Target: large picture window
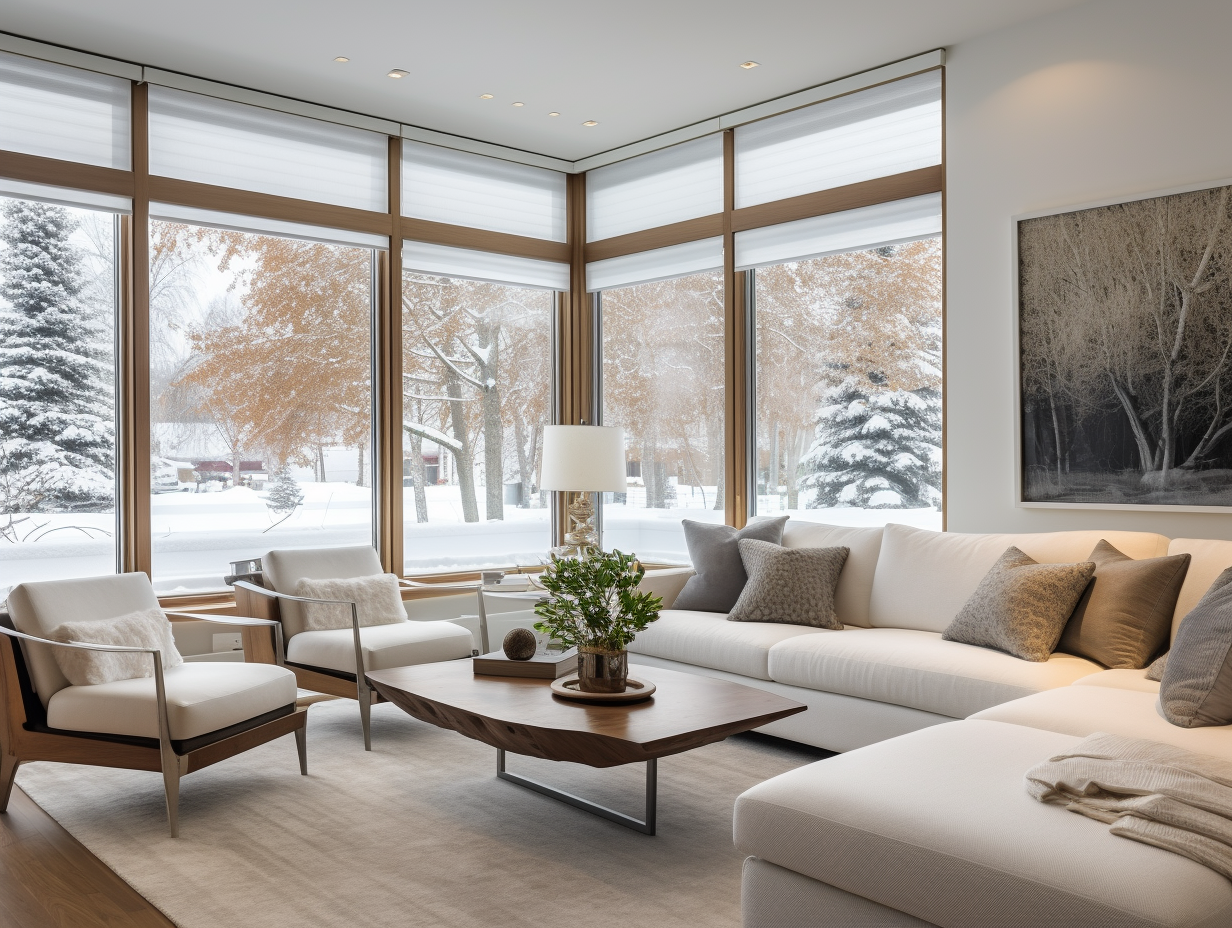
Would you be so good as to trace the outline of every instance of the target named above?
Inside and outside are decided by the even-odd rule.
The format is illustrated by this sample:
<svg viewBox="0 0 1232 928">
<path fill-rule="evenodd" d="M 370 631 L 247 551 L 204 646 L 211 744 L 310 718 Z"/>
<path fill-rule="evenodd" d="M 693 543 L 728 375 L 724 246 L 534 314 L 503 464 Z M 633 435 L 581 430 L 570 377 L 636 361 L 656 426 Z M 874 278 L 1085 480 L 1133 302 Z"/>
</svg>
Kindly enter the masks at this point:
<svg viewBox="0 0 1232 928">
<path fill-rule="evenodd" d="M 373 253 L 371 249 L 157 220 L 151 224 L 151 516 L 155 586 L 161 593 L 222 588 L 231 561 L 259 556 L 274 548 L 372 544 L 371 395 L 371 333 L 373 306 Z"/>
<path fill-rule="evenodd" d="M 116 570 L 116 453 L 115 360 L 117 219 L 113 214 L 34 200 L 0 198 L 0 596 L 19 582 L 107 574 Z"/>
</svg>

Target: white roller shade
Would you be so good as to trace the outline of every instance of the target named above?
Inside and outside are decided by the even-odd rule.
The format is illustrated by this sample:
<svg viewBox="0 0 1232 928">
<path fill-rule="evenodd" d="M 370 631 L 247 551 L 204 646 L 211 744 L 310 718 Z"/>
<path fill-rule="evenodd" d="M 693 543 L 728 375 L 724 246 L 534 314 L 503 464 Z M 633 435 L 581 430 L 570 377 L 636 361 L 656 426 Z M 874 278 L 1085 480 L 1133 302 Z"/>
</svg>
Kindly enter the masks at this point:
<svg viewBox="0 0 1232 928">
<path fill-rule="evenodd" d="M 406 241 L 403 246 L 403 270 L 429 275 L 482 281 L 529 288 L 561 291 L 569 288 L 569 264 L 452 247 L 422 242 Z"/>
<path fill-rule="evenodd" d="M 16 181 L 0 177 L 0 197 L 29 200 L 49 203 L 57 205 L 122 214 L 132 213 L 132 198 L 116 195 Z"/>
<path fill-rule="evenodd" d="M 723 265 L 723 237 L 721 236 L 589 263 L 586 267 L 587 291 L 598 291 L 675 278 L 721 269 Z"/>
<path fill-rule="evenodd" d="M 942 135 L 940 71 L 930 71 L 737 128 L 735 132 L 736 172 L 736 208 L 741 208 L 940 164 Z"/>
<path fill-rule="evenodd" d="M 150 206 L 151 219 L 249 233 L 295 239 L 326 244 L 373 249 L 386 249 L 389 245 L 388 237 L 367 233 L 336 229 L 177 205 L 152 202 Z"/>
<path fill-rule="evenodd" d="M 149 89 L 150 172 L 155 175 L 380 212 L 387 212 L 387 137 L 381 134 L 153 85 Z"/>
<path fill-rule="evenodd" d="M 735 235 L 735 263 L 738 270 L 912 241 L 940 234 L 942 230 L 941 194 L 937 193 L 740 232 Z"/>
<path fill-rule="evenodd" d="M 404 139 L 402 174 L 402 214 L 409 217 L 560 242 L 566 242 L 566 175 L 559 172 Z"/>
<path fill-rule="evenodd" d="M 0 148 L 32 155 L 124 170 L 130 169 L 130 127 L 131 83 L 124 79 L 11 54 L 0 52 Z"/>
<path fill-rule="evenodd" d="M 723 207 L 722 135 L 715 134 L 588 172 L 586 176 L 587 241 L 595 241 L 721 212 Z"/>
</svg>

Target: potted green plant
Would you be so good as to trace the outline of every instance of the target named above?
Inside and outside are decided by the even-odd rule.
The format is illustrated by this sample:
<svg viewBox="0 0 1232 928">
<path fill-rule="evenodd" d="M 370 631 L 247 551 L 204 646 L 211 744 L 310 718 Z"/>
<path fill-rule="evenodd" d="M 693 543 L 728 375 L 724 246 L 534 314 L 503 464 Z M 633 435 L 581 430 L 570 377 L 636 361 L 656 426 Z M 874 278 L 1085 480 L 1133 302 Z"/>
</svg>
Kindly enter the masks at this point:
<svg viewBox="0 0 1232 928">
<path fill-rule="evenodd" d="M 578 557 L 554 558 L 538 580 L 550 596 L 535 606 L 535 613 L 541 619 L 534 627 L 568 647 L 578 647 L 578 687 L 582 692 L 605 693 L 624 693 L 628 672 L 627 645 L 641 631 L 658 618 L 662 603 L 661 597 L 636 590 L 646 572 L 635 557 L 615 550 L 610 553 L 591 549 Z"/>
</svg>

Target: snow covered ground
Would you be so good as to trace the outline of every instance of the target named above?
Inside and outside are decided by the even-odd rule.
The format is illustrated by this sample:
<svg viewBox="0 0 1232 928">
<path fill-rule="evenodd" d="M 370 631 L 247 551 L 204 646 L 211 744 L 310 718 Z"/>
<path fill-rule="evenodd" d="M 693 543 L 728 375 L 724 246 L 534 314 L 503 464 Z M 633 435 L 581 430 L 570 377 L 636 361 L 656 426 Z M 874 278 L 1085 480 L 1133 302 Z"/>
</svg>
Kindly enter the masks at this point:
<svg viewBox="0 0 1232 928">
<path fill-rule="evenodd" d="M 261 494 L 244 487 L 204 493 L 172 493 L 152 496 L 151 513 L 155 586 L 160 593 L 221 589 L 230 561 L 260 556 L 272 548 L 371 544 L 372 500 L 370 489 L 347 483 L 301 483 L 304 504 L 284 521 L 269 510 Z M 540 564 L 549 554 L 550 510 L 504 507 L 504 521 L 485 521 L 480 496 L 480 522 L 464 523 L 458 487 L 426 487 L 429 522 L 416 524 L 413 491 L 405 489 L 405 570 L 410 573 Z M 18 582 L 98 575 L 115 570 L 114 514 L 34 515 L 20 524 L 19 543 L 0 541 L 0 594 Z M 680 520 L 722 522 L 724 513 L 713 510 L 714 487 L 701 492 L 682 487 L 674 509 L 647 509 L 634 492 L 625 504 L 603 504 L 604 546 L 634 553 L 645 560 L 663 563 L 688 563 Z M 794 519 L 849 525 L 875 525 L 896 522 L 940 530 L 940 513 L 933 510 L 808 509 L 786 512 Z M 771 508 L 769 498 L 760 508 Z"/>
</svg>

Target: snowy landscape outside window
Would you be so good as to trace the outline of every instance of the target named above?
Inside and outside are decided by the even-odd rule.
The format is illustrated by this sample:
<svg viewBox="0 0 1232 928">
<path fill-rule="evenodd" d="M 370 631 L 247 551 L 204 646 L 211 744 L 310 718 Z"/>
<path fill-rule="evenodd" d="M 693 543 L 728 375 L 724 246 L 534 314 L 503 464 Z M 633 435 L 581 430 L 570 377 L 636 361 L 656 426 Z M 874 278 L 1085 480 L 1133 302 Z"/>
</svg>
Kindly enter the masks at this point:
<svg viewBox="0 0 1232 928">
<path fill-rule="evenodd" d="M 222 588 L 231 561 L 260 556 L 274 548 L 372 544 L 371 398 L 372 250 L 169 222 L 151 222 L 150 318 L 152 527 L 154 582 L 160 594 Z"/>
<path fill-rule="evenodd" d="M 941 241 L 940 237 L 758 268 L 753 273 L 756 340 L 756 515 L 788 513 L 794 518 L 846 525 L 878 525 L 894 522 L 941 530 L 942 342 Z"/>
<path fill-rule="evenodd" d="M 603 495 L 603 548 L 636 553 L 640 558 L 659 563 L 689 563 L 680 520 L 724 522 L 724 289 L 722 273 L 717 271 L 603 291 L 600 298 L 602 370 L 601 393 L 602 425 L 625 428 L 628 491 Z"/>
<path fill-rule="evenodd" d="M 115 382 L 116 217 L 107 213 L 24 200 L 0 199 L 0 597 L 19 582 L 101 575 L 116 571 Z"/>
<path fill-rule="evenodd" d="M 553 369 L 552 343 L 554 291 L 408 272 L 403 274 L 403 466 L 405 571 L 409 574 L 539 564 L 547 559 L 551 543 L 551 495 L 539 489 L 543 427 L 551 422 Z"/>
</svg>

